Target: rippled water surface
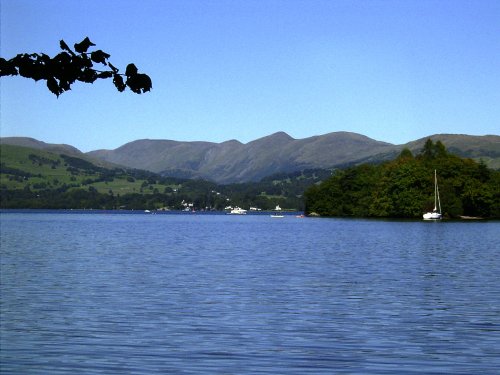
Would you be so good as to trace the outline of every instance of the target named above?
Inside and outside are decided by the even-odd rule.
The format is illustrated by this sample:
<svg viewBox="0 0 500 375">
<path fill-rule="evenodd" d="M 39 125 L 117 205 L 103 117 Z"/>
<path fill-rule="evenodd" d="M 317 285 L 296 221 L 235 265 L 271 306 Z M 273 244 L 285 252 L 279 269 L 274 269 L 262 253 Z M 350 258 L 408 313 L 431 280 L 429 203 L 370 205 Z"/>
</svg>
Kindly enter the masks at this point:
<svg viewBox="0 0 500 375">
<path fill-rule="evenodd" d="M 500 222 L 415 222 L 295 218 L 273 219 L 268 216 L 27 213 L 3 213 L 1 217 L 0 373 L 8 374 L 53 374 L 70 373 L 103 374 L 129 373 L 136 374 L 321 374 L 407 374 L 411 373 L 498 374 L 500 366 Z"/>
</svg>

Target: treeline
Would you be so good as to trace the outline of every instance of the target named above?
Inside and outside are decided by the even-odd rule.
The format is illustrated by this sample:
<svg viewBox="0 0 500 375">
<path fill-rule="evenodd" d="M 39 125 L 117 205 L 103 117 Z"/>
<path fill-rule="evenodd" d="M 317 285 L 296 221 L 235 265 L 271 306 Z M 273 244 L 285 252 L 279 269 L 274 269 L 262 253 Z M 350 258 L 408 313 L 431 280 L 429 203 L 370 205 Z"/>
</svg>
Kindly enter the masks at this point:
<svg viewBox="0 0 500 375">
<path fill-rule="evenodd" d="M 282 208 L 297 210 L 303 210 L 302 185 L 307 183 L 312 184 L 313 180 L 302 178 L 298 179 L 270 180 L 265 182 L 225 185 L 221 185 L 205 180 L 182 180 L 154 175 L 150 175 L 142 182 L 141 192 L 122 194 L 117 193 L 111 189 L 106 193 L 100 192 L 90 184 L 102 180 L 102 176 L 84 181 L 80 184 L 59 183 L 56 187 L 52 184 L 42 183 L 26 184 L 23 189 L 0 189 L 0 208 L 85 209 L 147 209 L 151 210 L 165 208 L 176 210 L 182 210 L 188 208 L 196 210 L 223 210 L 228 206 L 237 206 L 245 208 L 257 207 L 263 210 L 273 210 L 278 203 Z M 177 184 L 178 188 L 168 187 L 167 182 L 171 184 L 173 179 Z M 164 185 L 162 189 L 150 189 L 154 184 Z"/>
<path fill-rule="evenodd" d="M 259 182 L 223 185 L 200 179 L 193 180 L 162 176 L 148 171 L 120 168 L 106 168 L 77 157 L 38 151 L 12 146 L 2 146 L 2 153 L 6 162 L 0 164 L 0 208 L 88 209 L 147 209 L 151 210 L 166 208 L 174 210 L 223 210 L 228 206 L 237 206 L 247 209 L 255 207 L 265 210 L 272 210 L 278 205 L 285 209 L 304 210 L 302 193 L 309 186 L 330 175 L 331 171 L 317 169 L 271 176 Z"/>
<path fill-rule="evenodd" d="M 470 159 L 464 159 L 448 153 L 444 145 L 438 140 L 435 144 L 429 139 L 420 153 L 416 157 L 406 148 L 395 160 L 378 165 L 362 165 L 338 171 L 331 177 L 320 184 L 311 187 L 305 191 L 305 210 L 307 214 L 315 213 L 322 216 L 383 217 L 417 218 L 434 207 L 434 170 L 437 170 L 442 210 L 445 217 L 471 216 L 489 218 L 500 218 L 500 171 L 489 170 L 483 163 L 478 163 Z"/>
<path fill-rule="evenodd" d="M 182 198 L 166 194 L 157 193 L 149 194 L 134 193 L 119 195 L 100 193 L 92 187 L 86 189 L 67 189 L 63 191 L 59 189 L 42 190 L 34 192 L 29 189 L 17 190 L 0 190 L 1 208 L 23 208 L 46 209 L 106 209 L 110 210 L 117 209 L 139 210 L 148 209 L 152 210 L 167 207 L 171 209 L 183 209 Z M 204 204 L 204 202 L 196 202 L 199 204 Z M 187 198 L 187 194 L 183 197 Z"/>
<path fill-rule="evenodd" d="M 221 193 L 231 198 L 231 204 L 246 208 L 251 207 L 257 207 L 263 210 L 274 210 L 277 204 L 284 208 L 304 211 L 304 202 L 303 195 L 305 190 L 310 186 L 318 182 L 327 178 L 331 175 L 331 171 L 322 169 L 308 169 L 306 170 L 289 173 L 282 173 L 269 176 L 264 178 L 258 182 L 252 182 L 223 185 L 219 185 L 218 188 Z"/>
<path fill-rule="evenodd" d="M 33 190 L 28 186 L 23 189 L 10 190 L 6 189 L 0 189 L 0 208 L 7 208 L 72 209 L 125 209 L 132 210 L 147 209 L 152 210 L 166 208 L 174 210 L 213 210 L 220 211 L 229 206 L 238 206 L 246 208 L 257 207 L 263 210 L 273 210 L 277 204 L 284 208 L 299 210 L 302 206 L 302 200 L 297 197 L 288 197 L 280 196 L 268 197 L 261 195 L 252 195 L 244 191 L 234 192 L 230 186 L 218 186 L 208 181 L 192 180 L 184 183 L 181 188 L 177 189 L 166 187 L 164 192 L 155 191 L 148 193 L 138 193 L 116 194 L 111 190 L 107 193 L 98 192 L 92 185 L 85 188 L 64 184 L 57 188 L 39 189 Z"/>
</svg>

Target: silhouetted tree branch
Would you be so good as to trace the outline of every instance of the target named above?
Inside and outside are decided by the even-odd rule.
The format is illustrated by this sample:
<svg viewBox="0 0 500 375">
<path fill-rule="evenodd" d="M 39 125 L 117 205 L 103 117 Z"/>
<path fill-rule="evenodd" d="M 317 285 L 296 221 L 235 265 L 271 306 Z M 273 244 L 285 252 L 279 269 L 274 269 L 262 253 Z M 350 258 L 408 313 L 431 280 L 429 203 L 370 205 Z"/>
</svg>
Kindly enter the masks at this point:
<svg viewBox="0 0 500 375">
<path fill-rule="evenodd" d="M 148 75 L 139 73 L 137 68 L 134 64 L 130 64 L 126 67 L 125 74 L 121 74 L 118 69 L 108 61 L 110 55 L 102 50 L 88 52 L 89 48 L 95 46 L 87 36 L 82 42 L 74 44 L 74 51 L 61 39 L 60 44 L 61 52 L 52 58 L 43 53 L 20 54 L 9 60 L 0 57 L 0 76 L 13 76 L 17 75 L 37 81 L 46 79 L 48 89 L 57 96 L 71 89 L 71 85 L 77 81 L 88 83 L 92 83 L 99 79 L 113 78 L 113 82 L 118 91 L 122 92 L 128 87 L 135 93 L 140 94 L 150 91 L 152 87 L 152 81 Z M 103 65 L 101 71 L 95 68 L 93 63 Z"/>
</svg>

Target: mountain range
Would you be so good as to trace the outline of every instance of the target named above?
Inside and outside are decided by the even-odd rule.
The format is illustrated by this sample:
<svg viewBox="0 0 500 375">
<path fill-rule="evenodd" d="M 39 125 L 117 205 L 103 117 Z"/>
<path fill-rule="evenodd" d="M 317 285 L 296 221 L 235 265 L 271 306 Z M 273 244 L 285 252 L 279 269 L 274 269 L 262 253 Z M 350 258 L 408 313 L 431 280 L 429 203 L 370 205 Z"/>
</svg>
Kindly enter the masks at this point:
<svg viewBox="0 0 500 375">
<path fill-rule="evenodd" d="M 398 155 L 403 148 L 408 148 L 415 154 L 419 153 L 428 137 L 435 141 L 440 140 L 450 152 L 458 155 L 484 161 L 491 168 L 500 169 L 500 136 L 494 135 L 476 136 L 452 134 L 438 134 L 422 138 L 403 145 L 398 145 L 374 140 L 361 134 L 346 132 L 336 132 L 296 140 L 282 131 L 244 144 L 235 140 L 220 143 L 206 142 L 187 142 L 168 140 L 154 140 L 146 139 L 133 141 L 113 150 L 99 150 L 83 153 L 73 146 L 50 144 L 26 137 L 4 137 L 0 139 L 1 144 L 8 144 L 34 148 L 81 157 L 94 162 L 99 165 L 118 165 L 155 172 L 164 176 L 208 179 L 222 184 L 227 183 L 257 181 L 272 174 L 293 172 L 308 169 L 322 169 L 337 168 L 369 162 L 379 162 L 391 159 Z"/>
</svg>

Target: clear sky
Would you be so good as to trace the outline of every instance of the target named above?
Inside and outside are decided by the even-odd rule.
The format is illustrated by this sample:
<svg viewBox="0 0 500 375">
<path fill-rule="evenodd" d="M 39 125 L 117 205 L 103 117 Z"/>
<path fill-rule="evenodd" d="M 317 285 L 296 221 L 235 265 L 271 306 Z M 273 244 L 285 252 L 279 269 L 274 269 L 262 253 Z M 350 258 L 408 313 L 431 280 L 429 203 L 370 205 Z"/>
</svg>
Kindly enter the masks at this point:
<svg viewBox="0 0 500 375">
<path fill-rule="evenodd" d="M 1 77 L 1 136 L 29 136 L 50 143 L 68 143 L 84 151 L 104 148 L 113 149 L 133 140 L 147 138 L 186 141 L 199 140 L 217 142 L 236 139 L 244 143 L 283 130 L 296 139 L 338 131 L 357 132 L 378 140 L 399 144 L 437 133 L 454 133 L 478 135 L 500 134 L 500 0 L 490 0 L 139 0 L 0 0 L 1 26 L 1 56 L 8 59 L 22 52 L 43 52 L 53 56 L 59 52 L 59 40 L 63 39 L 71 46 L 88 36 L 101 49 L 111 54 L 110 62 L 123 70 L 130 61 L 153 79 L 153 91 L 140 96 L 131 92 L 118 93 L 109 78 L 91 85 L 79 83 L 58 98 L 48 91 L 44 82 L 17 77 Z"/>
</svg>

